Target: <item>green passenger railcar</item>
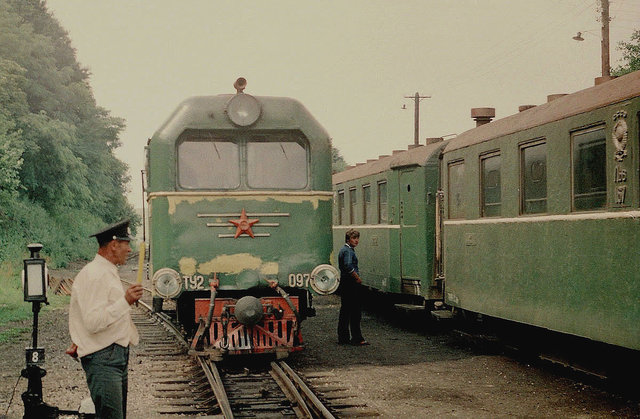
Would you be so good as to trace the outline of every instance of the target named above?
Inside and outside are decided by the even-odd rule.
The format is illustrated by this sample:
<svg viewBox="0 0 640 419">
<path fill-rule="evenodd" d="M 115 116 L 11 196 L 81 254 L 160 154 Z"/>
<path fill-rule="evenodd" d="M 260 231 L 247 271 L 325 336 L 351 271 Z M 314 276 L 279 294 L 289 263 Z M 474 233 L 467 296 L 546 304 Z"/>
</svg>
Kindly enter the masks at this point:
<svg viewBox="0 0 640 419">
<path fill-rule="evenodd" d="M 467 131 L 448 144 L 443 152 L 442 181 L 445 199 L 444 214 L 445 304 L 469 311 L 544 328 L 636 350 L 640 349 L 640 271 L 639 151 L 640 72 L 635 72 Z"/>
<path fill-rule="evenodd" d="M 439 250 L 436 246 L 436 214 L 438 210 L 439 157 L 444 144 L 443 139 L 429 139 L 428 144 L 398 152 L 348 169 L 333 175 L 334 192 L 333 231 L 334 263 L 337 267 L 338 250 L 344 245 L 346 229 L 354 228 L 362 232 L 357 250 L 361 277 L 365 286 L 388 294 L 395 303 L 424 308 L 442 297 L 439 259 Z"/>
<path fill-rule="evenodd" d="M 335 277 L 338 272 L 329 265 L 331 249 L 331 147 L 329 135 L 298 101 L 287 98 L 251 96 L 243 92 L 245 81 L 240 78 L 236 85 L 238 94 L 196 97 L 185 100 L 152 137 L 146 149 L 147 199 L 149 204 L 150 246 L 150 267 L 156 294 L 155 302 L 175 300 L 177 319 L 192 337 L 192 348 L 197 351 L 205 340 L 215 352 L 232 354 L 265 352 L 285 353 L 303 348 L 300 323 L 306 316 L 314 314 L 309 286 L 313 279 Z"/>
</svg>

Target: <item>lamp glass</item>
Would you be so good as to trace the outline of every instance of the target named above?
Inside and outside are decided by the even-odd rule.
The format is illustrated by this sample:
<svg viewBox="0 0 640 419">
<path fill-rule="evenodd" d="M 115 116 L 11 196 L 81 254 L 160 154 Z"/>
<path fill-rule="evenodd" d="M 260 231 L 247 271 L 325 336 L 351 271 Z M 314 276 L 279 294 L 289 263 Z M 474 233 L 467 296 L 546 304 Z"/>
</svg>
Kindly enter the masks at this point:
<svg viewBox="0 0 640 419">
<path fill-rule="evenodd" d="M 231 121 L 237 126 L 244 127 L 252 125 L 257 121 L 261 114 L 261 106 L 255 97 L 244 93 L 240 93 L 232 97 L 227 104 L 226 112 Z"/>
<path fill-rule="evenodd" d="M 45 276 L 45 263 L 43 259 L 33 259 L 29 260 L 25 260 L 25 301 L 46 301 Z"/>
<path fill-rule="evenodd" d="M 337 269 L 331 265 L 323 264 L 314 268 L 310 275 L 310 285 L 313 290 L 320 295 L 326 295 L 334 293 L 338 288 L 340 281 L 339 273 Z"/>
</svg>

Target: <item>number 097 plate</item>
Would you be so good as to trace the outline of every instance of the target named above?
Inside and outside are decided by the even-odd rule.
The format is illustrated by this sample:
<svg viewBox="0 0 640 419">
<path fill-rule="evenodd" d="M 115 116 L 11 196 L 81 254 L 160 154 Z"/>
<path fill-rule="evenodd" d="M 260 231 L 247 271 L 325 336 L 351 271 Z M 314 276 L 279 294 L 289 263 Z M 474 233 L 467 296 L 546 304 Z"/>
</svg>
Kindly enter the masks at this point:
<svg viewBox="0 0 640 419">
<path fill-rule="evenodd" d="M 26 348 L 26 366 L 39 366 L 44 364 L 45 358 L 45 352 L 44 348 Z"/>
</svg>

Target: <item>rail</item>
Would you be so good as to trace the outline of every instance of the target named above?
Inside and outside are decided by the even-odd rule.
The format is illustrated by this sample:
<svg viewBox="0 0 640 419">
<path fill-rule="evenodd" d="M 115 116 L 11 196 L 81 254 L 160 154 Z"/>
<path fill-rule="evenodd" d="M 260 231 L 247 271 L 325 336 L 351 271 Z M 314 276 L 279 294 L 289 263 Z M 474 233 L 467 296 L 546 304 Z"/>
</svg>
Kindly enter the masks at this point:
<svg viewBox="0 0 640 419">
<path fill-rule="evenodd" d="M 269 374 L 287 398 L 296 417 L 308 419 L 314 418 L 331 419 L 335 418 L 294 370 L 283 361 L 275 361 L 270 364 Z M 214 395 L 222 416 L 227 419 L 235 418 L 232 407 L 221 375 L 217 365 L 206 356 L 198 356 L 194 359 L 202 370 Z M 181 332 L 168 316 L 158 313 L 153 313 L 152 307 L 141 299 L 137 306 L 159 321 L 167 330 L 173 334 L 181 345 L 188 347 L 188 343 Z M 121 279 L 123 283 L 132 284 L 133 282 Z M 144 287 L 147 292 L 152 291 Z"/>
<path fill-rule="evenodd" d="M 293 383 L 295 387 L 299 392 L 300 396 L 304 398 L 306 405 L 312 412 L 312 417 L 316 418 L 335 419 L 335 418 L 313 392 L 290 366 L 283 361 L 279 361 L 278 363 L 272 362 L 272 368 L 279 365 L 286 373 Z"/>
<path fill-rule="evenodd" d="M 197 359 L 199 364 L 203 370 L 212 389 L 223 415 L 226 419 L 230 419 L 234 417 L 231 408 L 224 385 L 216 365 L 204 356 L 198 356 Z"/>
</svg>

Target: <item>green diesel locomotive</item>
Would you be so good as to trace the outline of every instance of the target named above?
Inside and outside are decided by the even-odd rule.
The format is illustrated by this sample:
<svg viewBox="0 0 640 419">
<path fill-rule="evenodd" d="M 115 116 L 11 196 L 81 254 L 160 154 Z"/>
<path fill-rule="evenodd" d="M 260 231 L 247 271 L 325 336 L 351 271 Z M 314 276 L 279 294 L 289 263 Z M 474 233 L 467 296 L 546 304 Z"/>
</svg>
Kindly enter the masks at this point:
<svg viewBox="0 0 640 419">
<path fill-rule="evenodd" d="M 303 348 L 300 324 L 304 318 L 314 314 L 310 286 L 322 293 L 331 292 L 336 285 L 337 271 L 328 264 L 331 251 L 331 148 L 329 135 L 300 103 L 292 99 L 275 97 L 255 97 L 243 92 L 247 82 L 241 78 L 235 84 L 237 94 L 196 97 L 185 100 L 153 136 L 146 147 L 147 199 L 149 206 L 150 246 L 150 269 L 155 290 L 154 307 L 160 310 L 165 299 L 175 301 L 175 317 L 192 339 L 191 344 L 194 351 L 204 350 L 219 357 L 224 354 L 243 354 L 273 352 L 280 356 Z"/>
<path fill-rule="evenodd" d="M 334 174 L 334 250 L 342 243 L 345 228 L 354 227 L 362 230 L 358 251 L 363 280 L 368 287 L 393 295 L 396 301 L 429 308 L 442 304 L 452 312 L 466 312 L 502 319 L 639 351 L 640 347 L 640 224 L 639 157 L 640 72 L 635 72 L 572 94 L 552 96 L 546 104 L 524 108 L 518 114 L 480 125 L 448 141 L 414 148 Z M 382 208 L 385 216 L 374 214 Z M 373 218 L 366 215 L 373 208 Z"/>
</svg>

